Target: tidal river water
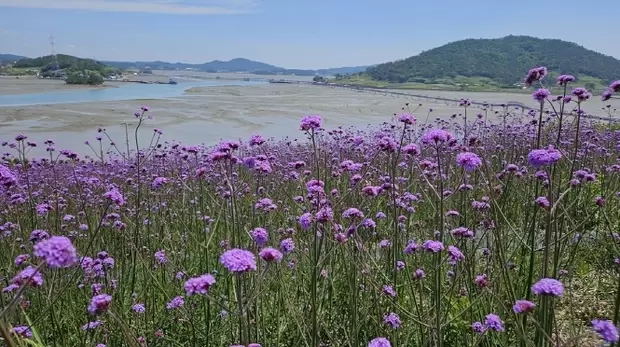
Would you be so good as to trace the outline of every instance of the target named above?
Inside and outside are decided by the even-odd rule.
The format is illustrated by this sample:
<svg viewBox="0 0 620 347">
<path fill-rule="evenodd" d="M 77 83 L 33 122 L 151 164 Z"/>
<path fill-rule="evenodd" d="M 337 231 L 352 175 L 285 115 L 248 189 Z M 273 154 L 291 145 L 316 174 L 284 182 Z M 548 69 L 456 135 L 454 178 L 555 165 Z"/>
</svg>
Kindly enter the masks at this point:
<svg viewBox="0 0 620 347">
<path fill-rule="evenodd" d="M 58 91 L 52 90 L 40 93 L 14 94 L 4 95 L 0 95 L 0 107 L 9 107 L 62 104 L 82 103 L 112 101 L 150 99 L 158 99 L 181 96 L 186 89 L 196 87 L 243 85 L 253 85 L 265 83 L 266 82 L 225 80 L 208 80 L 206 81 L 184 81 L 175 85 L 171 84 L 152 84 L 130 83 L 120 83 L 119 88 L 86 89 L 66 90 Z"/>
</svg>

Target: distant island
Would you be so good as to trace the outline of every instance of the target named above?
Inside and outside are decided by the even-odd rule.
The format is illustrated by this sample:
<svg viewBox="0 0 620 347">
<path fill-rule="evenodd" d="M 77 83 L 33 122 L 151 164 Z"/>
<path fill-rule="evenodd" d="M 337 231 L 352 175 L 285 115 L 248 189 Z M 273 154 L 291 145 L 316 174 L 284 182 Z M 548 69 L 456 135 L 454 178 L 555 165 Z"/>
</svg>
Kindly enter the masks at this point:
<svg viewBox="0 0 620 347">
<path fill-rule="evenodd" d="M 569 73 L 575 75 L 583 86 L 591 90 L 601 89 L 611 81 L 620 77 L 620 60 L 585 48 L 577 44 L 556 39 L 542 39 L 529 36 L 507 36 L 502 38 L 492 39 L 468 39 L 454 42 L 423 52 L 416 56 L 371 67 L 364 72 L 335 78 L 342 83 L 361 84 L 379 87 L 424 88 L 473 90 L 506 89 L 523 89 L 524 73 L 535 66 L 546 66 L 550 73 L 548 80 L 553 85 L 553 79 L 560 74 Z"/>
<path fill-rule="evenodd" d="M 58 54 L 55 59 L 52 55 L 35 58 L 22 58 L 12 63 L 3 65 L 0 72 L 7 75 L 35 75 L 42 78 L 53 78 L 62 79 L 69 84 L 76 84 L 99 85 L 103 83 L 105 78 L 123 73 L 120 69 L 114 68 L 92 59 L 85 59 L 63 54 Z"/>
</svg>

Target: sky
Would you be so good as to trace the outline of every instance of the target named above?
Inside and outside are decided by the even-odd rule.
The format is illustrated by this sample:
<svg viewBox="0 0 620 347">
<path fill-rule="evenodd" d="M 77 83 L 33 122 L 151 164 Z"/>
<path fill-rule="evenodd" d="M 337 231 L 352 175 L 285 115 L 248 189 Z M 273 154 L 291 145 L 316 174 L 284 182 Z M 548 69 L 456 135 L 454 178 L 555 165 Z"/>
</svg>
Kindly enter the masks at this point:
<svg viewBox="0 0 620 347">
<path fill-rule="evenodd" d="M 55 37 L 55 52 L 103 60 L 138 61 L 160 61 L 198 63 L 242 57 L 287 68 L 311 69 L 375 64 L 405 58 L 450 42 L 468 38 L 494 38 L 509 35 L 526 35 L 567 40 L 620 59 L 620 45 L 613 44 L 620 1 L 607 1 L 603 7 L 586 4 L 581 0 L 513 1 L 485 0 L 439 0 L 425 1 L 403 0 L 0 0 L 0 52 L 34 57 L 51 54 L 50 34 Z"/>
</svg>

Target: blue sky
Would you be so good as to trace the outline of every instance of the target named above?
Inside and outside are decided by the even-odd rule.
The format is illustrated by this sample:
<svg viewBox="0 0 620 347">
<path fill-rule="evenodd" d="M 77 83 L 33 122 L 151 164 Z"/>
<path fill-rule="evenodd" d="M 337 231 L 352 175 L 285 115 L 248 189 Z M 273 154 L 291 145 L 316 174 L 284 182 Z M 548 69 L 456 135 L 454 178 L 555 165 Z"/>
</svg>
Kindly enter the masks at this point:
<svg viewBox="0 0 620 347">
<path fill-rule="evenodd" d="M 0 0 L 0 52 L 34 56 L 50 54 L 49 35 L 55 35 L 57 52 L 102 60 L 157 60 L 199 63 L 216 59 L 225 60 L 237 57 L 243 57 L 289 68 L 322 68 L 373 64 L 407 57 L 452 41 L 468 38 L 489 38 L 515 34 L 569 40 L 620 59 L 620 45 L 613 44 L 616 27 L 616 15 L 620 10 L 620 1 L 608 1 L 602 7 L 576 0 L 519 1 L 481 0 L 435 0 L 427 1 L 405 0 Z"/>
</svg>

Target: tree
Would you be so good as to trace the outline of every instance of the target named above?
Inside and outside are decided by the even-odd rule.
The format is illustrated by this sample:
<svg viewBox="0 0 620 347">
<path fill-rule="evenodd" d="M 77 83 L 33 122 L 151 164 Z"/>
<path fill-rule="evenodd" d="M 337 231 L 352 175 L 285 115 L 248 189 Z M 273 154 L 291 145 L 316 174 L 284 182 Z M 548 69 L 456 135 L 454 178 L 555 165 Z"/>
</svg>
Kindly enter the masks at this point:
<svg viewBox="0 0 620 347">
<path fill-rule="evenodd" d="M 75 71 L 69 72 L 65 81 L 68 84 L 80 84 L 97 85 L 101 85 L 104 81 L 104 80 L 100 73 L 96 71 L 82 70 L 84 71 Z"/>
<path fill-rule="evenodd" d="M 104 80 L 100 73 L 95 71 L 91 71 L 89 74 L 89 76 L 87 82 L 90 85 L 99 85 L 103 84 Z"/>
</svg>

